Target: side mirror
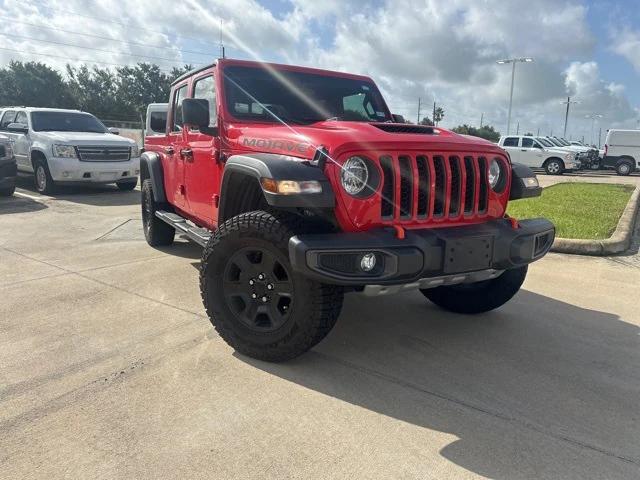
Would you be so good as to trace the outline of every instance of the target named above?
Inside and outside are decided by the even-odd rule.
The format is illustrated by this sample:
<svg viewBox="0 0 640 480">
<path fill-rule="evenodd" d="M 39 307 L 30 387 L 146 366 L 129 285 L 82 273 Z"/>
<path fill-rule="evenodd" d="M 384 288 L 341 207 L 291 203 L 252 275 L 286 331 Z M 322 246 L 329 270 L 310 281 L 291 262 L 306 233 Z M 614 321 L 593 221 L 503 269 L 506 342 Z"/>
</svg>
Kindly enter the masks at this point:
<svg viewBox="0 0 640 480">
<path fill-rule="evenodd" d="M 24 134 L 28 133 L 28 125 L 23 123 L 17 123 L 13 122 L 15 123 L 10 123 L 6 128 L 7 131 L 15 133 L 20 133 Z"/>
<path fill-rule="evenodd" d="M 392 118 L 394 123 L 406 123 L 406 121 L 402 115 L 396 114 L 392 114 Z"/>
<path fill-rule="evenodd" d="M 210 121 L 209 110 L 209 101 L 205 99 L 197 99 L 189 98 L 182 101 L 182 110 L 183 124 L 192 127 L 198 128 L 201 133 L 212 136 L 218 136 L 218 128 L 209 126 Z"/>
<path fill-rule="evenodd" d="M 119 135 L 120 134 L 119 129 L 111 127 L 107 129 L 109 132 L 115 135 Z"/>
</svg>

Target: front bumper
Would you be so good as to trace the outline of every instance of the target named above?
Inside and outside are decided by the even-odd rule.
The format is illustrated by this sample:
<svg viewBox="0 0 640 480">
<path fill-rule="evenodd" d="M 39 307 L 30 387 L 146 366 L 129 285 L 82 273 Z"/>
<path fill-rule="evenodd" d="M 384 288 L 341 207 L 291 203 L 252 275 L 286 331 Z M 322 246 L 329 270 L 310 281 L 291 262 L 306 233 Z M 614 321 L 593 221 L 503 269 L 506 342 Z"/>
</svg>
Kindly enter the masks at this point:
<svg viewBox="0 0 640 480">
<path fill-rule="evenodd" d="M 140 168 L 140 158 L 133 158 L 127 161 L 111 162 L 91 162 L 81 161 L 76 158 L 62 158 L 54 157 L 47 160 L 51 175 L 54 181 L 59 182 L 69 182 L 78 183 L 82 182 L 93 183 L 111 183 L 123 180 L 130 180 L 138 177 Z"/>
<path fill-rule="evenodd" d="M 311 234 L 291 237 L 289 244 L 289 254 L 294 270 L 304 275 L 326 283 L 357 286 L 368 285 L 400 285 L 431 278 L 447 277 L 474 272 L 501 271 L 526 265 L 543 257 L 550 249 L 555 236 L 555 229 L 552 223 L 545 219 L 520 220 L 518 228 L 513 228 L 509 220 L 501 219 L 477 225 L 429 229 L 407 230 L 405 239 L 398 239 L 393 230 L 382 229 L 361 233 Z M 375 253 L 377 265 L 369 272 L 362 271 L 360 264 L 364 253 Z"/>
</svg>

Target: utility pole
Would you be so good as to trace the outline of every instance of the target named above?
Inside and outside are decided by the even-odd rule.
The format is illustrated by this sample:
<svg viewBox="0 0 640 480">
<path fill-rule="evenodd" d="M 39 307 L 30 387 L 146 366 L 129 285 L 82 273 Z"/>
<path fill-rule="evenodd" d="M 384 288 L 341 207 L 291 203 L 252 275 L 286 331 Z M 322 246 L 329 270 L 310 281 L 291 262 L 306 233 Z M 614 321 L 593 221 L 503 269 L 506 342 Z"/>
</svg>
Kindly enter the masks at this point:
<svg viewBox="0 0 640 480">
<path fill-rule="evenodd" d="M 593 145 L 595 144 L 594 137 L 594 131 L 595 123 L 596 119 L 603 118 L 603 114 L 593 113 L 592 114 L 586 115 L 585 118 L 588 118 L 592 120 L 591 125 L 591 144 Z"/>
<path fill-rule="evenodd" d="M 432 121 L 434 125 L 435 127 L 436 125 L 436 120 L 435 122 L 436 116 L 436 103 L 434 99 L 433 108 Z"/>
<path fill-rule="evenodd" d="M 598 146 L 599 150 L 601 146 L 601 139 L 602 131 L 602 127 L 600 127 L 599 130 Z"/>
<path fill-rule="evenodd" d="M 481 113 L 480 128 L 481 130 L 483 127 L 483 119 L 484 113 Z"/>
<path fill-rule="evenodd" d="M 517 125 L 516 135 L 519 135 L 519 122 L 518 120 Z"/>
<path fill-rule="evenodd" d="M 567 133 L 567 128 L 568 120 L 570 105 L 580 103 L 579 101 L 571 101 L 571 97 L 567 97 L 567 101 L 566 102 L 562 102 L 562 104 L 566 104 L 566 112 L 565 117 L 564 130 L 563 137 L 566 137 Z"/>
<path fill-rule="evenodd" d="M 537 136 L 540 136 L 540 127 L 538 127 L 537 132 Z"/>
<path fill-rule="evenodd" d="M 421 99 L 419 96 L 418 103 L 417 120 L 416 124 L 420 124 L 420 120 L 421 106 Z"/>
<path fill-rule="evenodd" d="M 507 135 L 509 135 L 511 122 L 512 105 L 514 86 L 515 75 L 515 71 L 516 63 L 521 62 L 528 63 L 533 62 L 533 59 L 529 57 L 523 57 L 521 58 L 517 58 L 505 59 L 497 61 L 496 63 L 501 64 L 512 64 L 512 71 L 510 92 L 509 105 L 508 115 L 507 130 Z"/>
</svg>

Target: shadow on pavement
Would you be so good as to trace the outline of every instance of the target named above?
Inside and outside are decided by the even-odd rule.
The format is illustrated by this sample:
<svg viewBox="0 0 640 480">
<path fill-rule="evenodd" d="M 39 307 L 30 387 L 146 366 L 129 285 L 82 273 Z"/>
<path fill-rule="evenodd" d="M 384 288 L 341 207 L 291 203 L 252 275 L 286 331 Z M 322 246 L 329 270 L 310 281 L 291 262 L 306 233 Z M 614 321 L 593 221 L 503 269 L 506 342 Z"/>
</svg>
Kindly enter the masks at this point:
<svg viewBox="0 0 640 480">
<path fill-rule="evenodd" d="M 0 197 L 0 216 L 7 214 L 25 213 L 39 211 L 48 208 L 44 203 L 41 203 L 31 199 L 14 195 L 10 197 Z"/>
<path fill-rule="evenodd" d="M 347 300 L 342 316 L 328 338 L 308 354 L 286 364 L 268 364 L 235 354 L 244 362 L 289 381 L 371 411 L 428 429 L 445 432 L 459 437 L 440 451 L 442 456 L 468 470 L 490 478 L 569 478 L 594 466 L 617 477 L 621 471 L 636 471 L 640 465 L 640 368 L 639 328 L 608 313 L 585 309 L 523 290 L 514 300 L 497 311 L 478 316 L 463 316 L 441 311 L 415 292 L 390 299 L 353 296 Z M 594 478 L 605 478 L 594 472 Z"/>
<path fill-rule="evenodd" d="M 123 206 L 140 204 L 140 193 L 139 189 L 131 191 L 120 191 L 115 184 L 99 184 L 97 185 L 58 185 L 55 192 L 51 197 L 57 199 L 66 200 L 74 203 L 98 206 Z M 19 175 L 17 179 L 16 185 L 20 188 L 28 190 L 36 195 L 39 195 L 35 188 L 32 176 Z"/>
</svg>

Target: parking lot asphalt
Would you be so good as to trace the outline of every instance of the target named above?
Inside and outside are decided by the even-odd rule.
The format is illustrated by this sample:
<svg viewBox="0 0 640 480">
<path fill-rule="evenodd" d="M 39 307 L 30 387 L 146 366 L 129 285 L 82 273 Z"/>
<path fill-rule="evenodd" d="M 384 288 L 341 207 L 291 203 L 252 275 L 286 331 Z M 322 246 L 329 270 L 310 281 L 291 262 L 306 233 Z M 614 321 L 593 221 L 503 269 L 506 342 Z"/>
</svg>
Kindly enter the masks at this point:
<svg viewBox="0 0 640 480">
<path fill-rule="evenodd" d="M 608 259 L 551 254 L 531 267 L 523 290 L 505 307 L 483 316 L 467 317 L 440 311 L 417 292 L 377 299 L 348 294 L 340 321 L 325 341 L 303 357 L 285 364 L 267 364 L 235 354 L 216 334 L 204 312 L 198 290 L 199 247 L 181 240 L 172 248 L 154 249 L 146 245 L 141 230 L 138 191 L 124 193 L 112 188 L 81 189 L 46 198 L 33 192 L 28 180 L 22 180 L 16 196 L 0 202 L 0 478 L 191 478 L 223 479 L 358 478 L 518 479 L 522 478 L 631 479 L 640 476 L 640 317 L 637 290 L 640 280 L 637 242 L 630 253 Z"/>
</svg>

